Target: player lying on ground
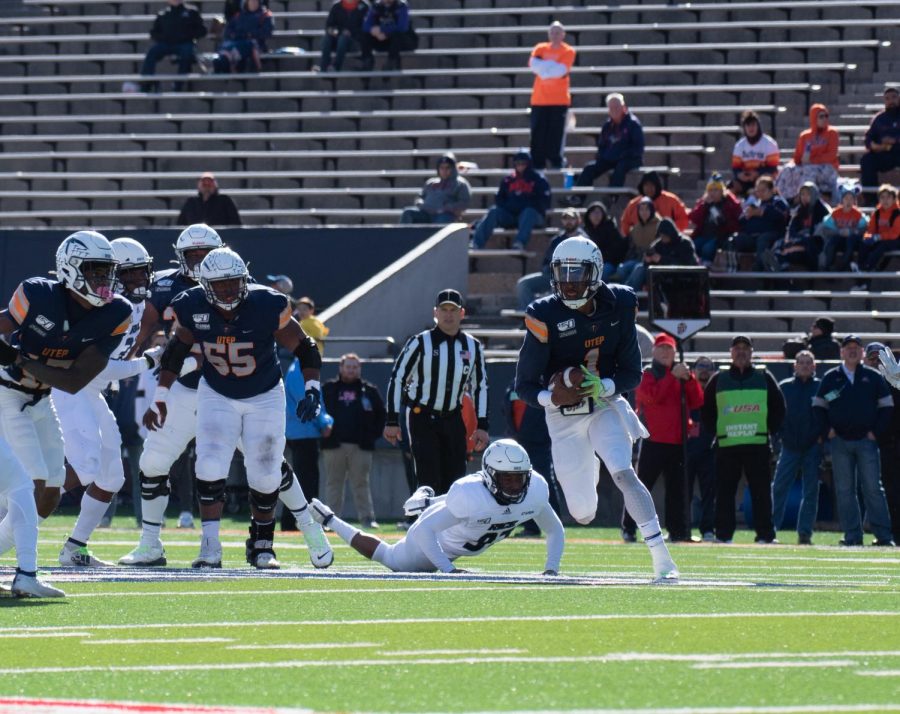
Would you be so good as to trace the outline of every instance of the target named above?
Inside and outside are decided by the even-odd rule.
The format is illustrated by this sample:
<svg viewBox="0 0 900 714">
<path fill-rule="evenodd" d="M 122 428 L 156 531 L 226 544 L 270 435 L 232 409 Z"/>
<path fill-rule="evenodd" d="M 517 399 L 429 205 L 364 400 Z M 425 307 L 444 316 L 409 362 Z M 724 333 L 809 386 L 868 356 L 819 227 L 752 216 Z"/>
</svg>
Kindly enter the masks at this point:
<svg viewBox="0 0 900 714">
<path fill-rule="evenodd" d="M 479 555 L 492 545 L 509 536 L 518 525 L 533 519 L 547 535 L 547 554 L 543 575 L 557 575 L 564 545 L 564 528 L 549 504 L 549 488 L 546 480 L 533 470 L 527 453 L 516 441 L 503 439 L 492 443 L 484 452 L 481 471 L 455 481 L 445 496 L 433 498 L 434 492 L 427 487 L 420 488 L 405 505 L 407 515 L 422 512 L 402 540 L 392 545 L 359 530 L 337 517 L 329 507 L 316 499 L 311 500 L 313 516 L 366 558 L 379 562 L 394 572 L 428 572 L 461 573 L 466 571 L 456 568 L 453 561 L 460 557 Z"/>
</svg>

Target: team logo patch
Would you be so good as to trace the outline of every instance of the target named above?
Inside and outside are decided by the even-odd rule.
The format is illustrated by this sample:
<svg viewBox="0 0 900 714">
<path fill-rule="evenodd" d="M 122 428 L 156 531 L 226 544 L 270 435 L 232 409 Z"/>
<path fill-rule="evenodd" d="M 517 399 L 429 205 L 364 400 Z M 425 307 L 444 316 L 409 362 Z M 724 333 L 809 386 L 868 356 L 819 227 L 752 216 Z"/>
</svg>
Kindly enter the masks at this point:
<svg viewBox="0 0 900 714">
<path fill-rule="evenodd" d="M 53 329 L 55 327 L 55 323 L 49 319 L 42 315 L 38 315 L 35 319 L 36 322 L 39 326 L 48 331 Z"/>
<path fill-rule="evenodd" d="M 192 319 L 194 323 L 209 323 L 209 313 L 204 314 L 193 314 Z"/>
<path fill-rule="evenodd" d="M 485 525 L 490 524 L 491 519 L 489 516 L 488 518 L 480 519 L 475 522 L 478 524 L 483 524 Z"/>
<path fill-rule="evenodd" d="M 557 323 L 557 330 L 561 332 L 575 329 L 575 319 L 569 319 Z"/>
<path fill-rule="evenodd" d="M 159 287 L 171 287 L 174 281 L 170 278 L 165 278 L 157 281 L 156 286 Z"/>
</svg>

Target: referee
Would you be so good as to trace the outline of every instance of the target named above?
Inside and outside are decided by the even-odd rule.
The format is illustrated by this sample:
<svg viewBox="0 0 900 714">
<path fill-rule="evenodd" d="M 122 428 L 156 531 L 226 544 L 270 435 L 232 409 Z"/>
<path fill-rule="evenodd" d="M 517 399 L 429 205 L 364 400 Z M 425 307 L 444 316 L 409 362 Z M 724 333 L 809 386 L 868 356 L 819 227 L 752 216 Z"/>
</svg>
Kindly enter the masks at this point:
<svg viewBox="0 0 900 714">
<path fill-rule="evenodd" d="M 488 389 L 482 345 L 478 340 L 459 329 L 465 314 L 461 293 L 452 289 L 445 289 L 438 293 L 434 309 L 435 327 L 417 334 L 408 340 L 394 365 L 387 392 L 387 416 L 383 437 L 394 446 L 401 440 L 400 417 L 402 406 L 408 406 L 408 429 L 418 485 L 430 485 L 438 495 L 445 493 L 453 482 L 466 473 L 467 439 L 461 408 L 462 398 L 468 387 L 474 403 L 478 422 L 474 437 L 475 449 L 480 451 L 488 445 L 487 395 Z"/>
</svg>

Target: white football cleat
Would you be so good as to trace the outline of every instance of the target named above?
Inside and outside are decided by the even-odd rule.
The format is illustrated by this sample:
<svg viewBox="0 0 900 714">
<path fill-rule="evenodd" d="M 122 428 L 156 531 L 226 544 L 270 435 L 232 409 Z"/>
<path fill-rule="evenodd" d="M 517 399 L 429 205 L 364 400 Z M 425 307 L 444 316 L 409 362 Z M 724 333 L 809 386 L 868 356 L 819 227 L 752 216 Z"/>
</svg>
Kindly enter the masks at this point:
<svg viewBox="0 0 900 714">
<path fill-rule="evenodd" d="M 252 564 L 256 568 L 262 570 L 270 569 L 274 570 L 278 570 L 281 566 L 274 553 L 264 551 L 256 555 L 255 560 Z"/>
<path fill-rule="evenodd" d="M 321 569 L 329 567 L 333 562 L 333 551 L 327 538 L 322 528 L 322 524 L 330 521 L 334 516 L 333 511 L 324 504 L 313 498 L 308 509 L 313 519 L 306 522 L 297 521 L 308 548 L 310 560 L 314 567 Z"/>
<path fill-rule="evenodd" d="M 64 591 L 49 585 L 43 582 L 35 576 L 30 576 L 17 572 L 11 586 L 11 591 L 14 596 L 22 598 L 54 598 L 65 597 Z"/>
<path fill-rule="evenodd" d="M 195 569 L 216 569 L 222 567 L 222 549 L 221 542 L 217 539 L 207 538 L 203 538 L 201 544 L 200 553 L 196 559 L 192 561 L 191 567 Z"/>
<path fill-rule="evenodd" d="M 332 509 L 314 497 L 310 502 L 309 507 L 310 512 L 315 522 L 323 526 L 327 526 L 335 514 Z"/>
<path fill-rule="evenodd" d="M 86 546 L 78 546 L 67 541 L 59 553 L 59 562 L 61 566 L 76 567 L 114 567 L 113 563 L 103 561 L 95 557 Z"/>
<path fill-rule="evenodd" d="M 680 574 L 674 563 L 671 563 L 671 567 L 660 569 L 651 583 L 660 585 L 675 584 L 679 583 Z"/>
<path fill-rule="evenodd" d="M 435 495 L 434 489 L 429 486 L 421 486 L 403 503 L 404 515 L 409 516 L 418 514 L 425 510 L 430 504 Z"/>
<path fill-rule="evenodd" d="M 157 540 L 154 544 L 147 545 L 139 543 L 132 551 L 118 560 L 119 565 L 134 567 L 156 567 L 165 566 L 167 562 L 165 551 L 161 541 Z"/>
<path fill-rule="evenodd" d="M 195 529 L 195 524 L 191 512 L 187 511 L 183 511 L 179 516 L 178 523 L 178 529 Z"/>
</svg>

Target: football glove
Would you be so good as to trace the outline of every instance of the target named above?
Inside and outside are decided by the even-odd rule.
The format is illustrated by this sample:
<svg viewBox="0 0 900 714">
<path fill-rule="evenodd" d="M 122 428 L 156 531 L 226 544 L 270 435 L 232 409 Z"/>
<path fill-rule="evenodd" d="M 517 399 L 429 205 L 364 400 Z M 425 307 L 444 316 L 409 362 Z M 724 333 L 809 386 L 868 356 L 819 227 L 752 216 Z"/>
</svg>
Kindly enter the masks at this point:
<svg viewBox="0 0 900 714">
<path fill-rule="evenodd" d="M 886 380 L 894 387 L 900 388 L 900 367 L 891 350 L 887 349 L 883 349 L 879 351 L 879 357 L 880 361 L 879 370 Z"/>
<path fill-rule="evenodd" d="M 419 514 L 429 506 L 435 494 L 433 488 L 426 486 L 419 487 L 404 503 L 403 506 L 405 516 L 411 516 Z"/>
<path fill-rule="evenodd" d="M 144 351 L 142 355 L 145 358 L 149 365 L 149 370 L 156 370 L 159 366 L 161 357 L 164 347 L 160 345 L 150 348 Z"/>
<path fill-rule="evenodd" d="M 301 422 L 309 422 L 316 418 L 320 411 L 320 391 L 315 387 L 307 386 L 304 399 L 298 402 L 296 413 Z"/>
<path fill-rule="evenodd" d="M 7 366 L 14 364 L 20 352 L 14 347 L 10 345 L 4 340 L 0 339 L 0 365 Z"/>
<path fill-rule="evenodd" d="M 582 364 L 581 369 L 584 375 L 581 385 L 583 395 L 595 399 L 610 397 L 615 394 L 615 383 L 610 378 L 602 378 L 592 373 Z"/>
</svg>

